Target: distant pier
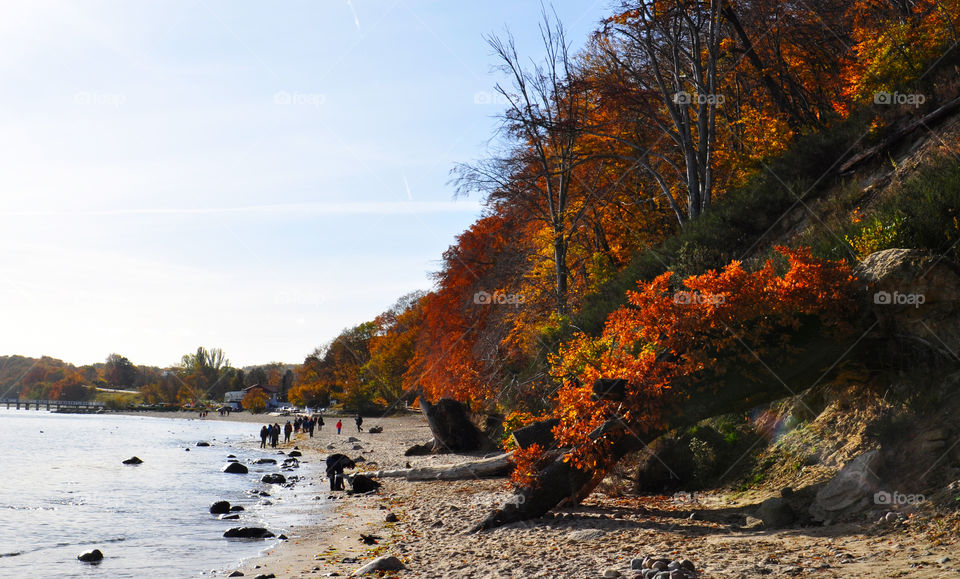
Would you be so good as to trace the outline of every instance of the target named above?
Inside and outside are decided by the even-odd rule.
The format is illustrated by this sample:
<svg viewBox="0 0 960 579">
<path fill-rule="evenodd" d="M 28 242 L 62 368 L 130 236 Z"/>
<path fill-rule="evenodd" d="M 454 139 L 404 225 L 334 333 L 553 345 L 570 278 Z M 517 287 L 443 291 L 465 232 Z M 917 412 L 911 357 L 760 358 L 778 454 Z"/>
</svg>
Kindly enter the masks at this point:
<svg viewBox="0 0 960 579">
<path fill-rule="evenodd" d="M 5 405 L 7 409 L 44 410 L 61 413 L 96 413 L 105 411 L 105 404 L 101 402 L 87 401 L 41 400 L 10 399 L 0 399 L 0 404 Z"/>
</svg>

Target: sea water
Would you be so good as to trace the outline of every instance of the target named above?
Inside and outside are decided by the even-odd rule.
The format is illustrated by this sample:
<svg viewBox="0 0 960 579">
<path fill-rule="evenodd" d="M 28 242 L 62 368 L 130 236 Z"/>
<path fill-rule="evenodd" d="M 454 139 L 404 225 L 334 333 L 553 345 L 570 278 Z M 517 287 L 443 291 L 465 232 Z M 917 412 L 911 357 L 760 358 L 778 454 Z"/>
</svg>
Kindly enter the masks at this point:
<svg viewBox="0 0 960 579">
<path fill-rule="evenodd" d="M 275 545 L 275 541 L 223 539 L 222 532 L 233 526 L 263 526 L 278 535 L 313 518 L 305 508 L 322 491 L 315 466 L 308 462 L 284 476 L 298 475 L 304 479 L 291 489 L 259 482 L 264 473 L 279 472 L 283 457 L 275 449 L 259 450 L 259 424 L 224 421 L 175 419 L 112 415 L 68 415 L 34 411 L 0 409 L 0 577 L 176 577 L 225 576 L 243 560 L 256 556 Z M 244 507 L 240 520 L 219 520 L 209 513 L 209 506 L 219 499 Z M 247 475 L 226 474 L 220 471 L 231 453 L 251 470 Z M 78 561 L 77 554 L 94 548 L 102 550 L 105 558 L 96 566 Z M 278 465 L 253 465 L 252 461 L 260 457 L 276 457 Z M 122 461 L 135 455 L 144 461 L 141 465 L 123 465 Z M 210 447 L 196 447 L 197 441 L 209 441 Z"/>
</svg>

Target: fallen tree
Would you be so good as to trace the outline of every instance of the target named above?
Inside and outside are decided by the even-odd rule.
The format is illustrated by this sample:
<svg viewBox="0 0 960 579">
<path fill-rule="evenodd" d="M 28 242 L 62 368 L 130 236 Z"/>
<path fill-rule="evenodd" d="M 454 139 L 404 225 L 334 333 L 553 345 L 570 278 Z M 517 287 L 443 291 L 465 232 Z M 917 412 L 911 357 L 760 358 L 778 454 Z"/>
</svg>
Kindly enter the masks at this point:
<svg viewBox="0 0 960 579">
<path fill-rule="evenodd" d="M 474 527 L 475 532 L 537 517 L 558 506 L 583 500 L 621 458 L 670 430 L 687 427 L 709 417 L 747 410 L 761 404 L 795 395 L 819 383 L 841 358 L 848 356 L 876 323 L 871 313 L 855 307 L 852 276 L 844 264 L 820 261 L 801 250 L 777 249 L 790 260 L 790 267 L 784 274 L 770 262 L 757 272 L 746 272 L 735 262 L 722 271 L 687 278 L 683 283 L 690 291 L 672 293 L 668 273 L 628 294 L 629 304 L 610 315 L 602 337 L 579 336 L 562 348 L 553 370 L 566 379 L 557 396 L 559 424 L 554 430 L 557 456 L 531 454 L 530 462 L 518 466 L 516 480 L 522 481 L 514 496 Z"/>
<path fill-rule="evenodd" d="M 672 430 L 689 427 L 704 419 L 723 414 L 743 411 L 805 390 L 816 383 L 828 366 L 836 361 L 837 353 L 847 349 L 834 341 L 821 339 L 809 349 L 791 367 L 778 370 L 779 379 L 771 374 L 770 380 L 757 380 L 748 378 L 743 374 L 727 377 L 722 387 L 716 391 L 701 389 L 682 417 L 670 422 L 667 427 L 649 431 L 640 437 L 634 434 L 641 431 L 636 424 L 629 424 L 618 418 L 612 418 L 590 434 L 590 438 L 612 440 L 605 467 L 590 469 L 581 469 L 574 466 L 568 449 L 561 449 L 538 473 L 538 484 L 534 487 L 519 488 L 503 507 L 490 513 L 473 531 L 492 529 L 503 525 L 539 517 L 555 508 L 570 504 L 576 504 L 586 498 L 603 479 L 610 468 L 628 454 L 643 448 L 660 436 Z"/>
</svg>

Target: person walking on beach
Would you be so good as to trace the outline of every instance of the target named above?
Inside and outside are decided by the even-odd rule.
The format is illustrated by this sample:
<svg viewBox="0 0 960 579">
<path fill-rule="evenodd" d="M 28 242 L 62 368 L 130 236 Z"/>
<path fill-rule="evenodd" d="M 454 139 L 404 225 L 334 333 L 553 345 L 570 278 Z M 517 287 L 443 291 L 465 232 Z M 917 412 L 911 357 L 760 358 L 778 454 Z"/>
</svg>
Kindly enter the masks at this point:
<svg viewBox="0 0 960 579">
<path fill-rule="evenodd" d="M 290 437 L 294 428 L 289 420 L 284 424 L 284 442 L 287 443 L 290 441 Z"/>
<path fill-rule="evenodd" d="M 266 442 L 270 432 L 267 426 L 263 425 L 260 432 L 261 443 L 260 448 L 266 448 Z"/>
<path fill-rule="evenodd" d="M 307 420 L 306 424 L 309 435 L 311 438 L 314 436 L 314 432 L 316 424 L 316 420 L 312 417 Z"/>
<path fill-rule="evenodd" d="M 338 436 L 341 432 L 342 426 L 342 421 L 338 419 L 337 423 L 336 424 L 337 432 Z"/>
<path fill-rule="evenodd" d="M 272 447 L 276 448 L 278 444 L 281 430 L 279 423 L 275 423 L 272 427 L 272 432 L 271 439 Z"/>
<path fill-rule="evenodd" d="M 356 427 L 357 425 L 357 430 L 358 432 L 362 432 L 362 425 L 363 421 L 362 417 L 360 413 L 358 413 L 355 419 Z"/>
<path fill-rule="evenodd" d="M 316 420 L 318 430 L 322 430 L 323 424 L 324 426 L 324 421 L 322 415 L 317 415 Z"/>
</svg>

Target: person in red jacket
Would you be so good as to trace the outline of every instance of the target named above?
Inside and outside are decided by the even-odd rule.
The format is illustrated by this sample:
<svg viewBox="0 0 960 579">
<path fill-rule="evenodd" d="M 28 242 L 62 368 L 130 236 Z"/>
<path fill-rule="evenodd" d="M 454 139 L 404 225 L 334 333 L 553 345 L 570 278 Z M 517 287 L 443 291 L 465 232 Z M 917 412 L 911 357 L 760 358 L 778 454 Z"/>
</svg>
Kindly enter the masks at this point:
<svg viewBox="0 0 960 579">
<path fill-rule="evenodd" d="M 337 431 L 338 435 L 341 433 L 342 425 L 342 421 L 340 420 L 338 420 L 336 424 Z"/>
</svg>

